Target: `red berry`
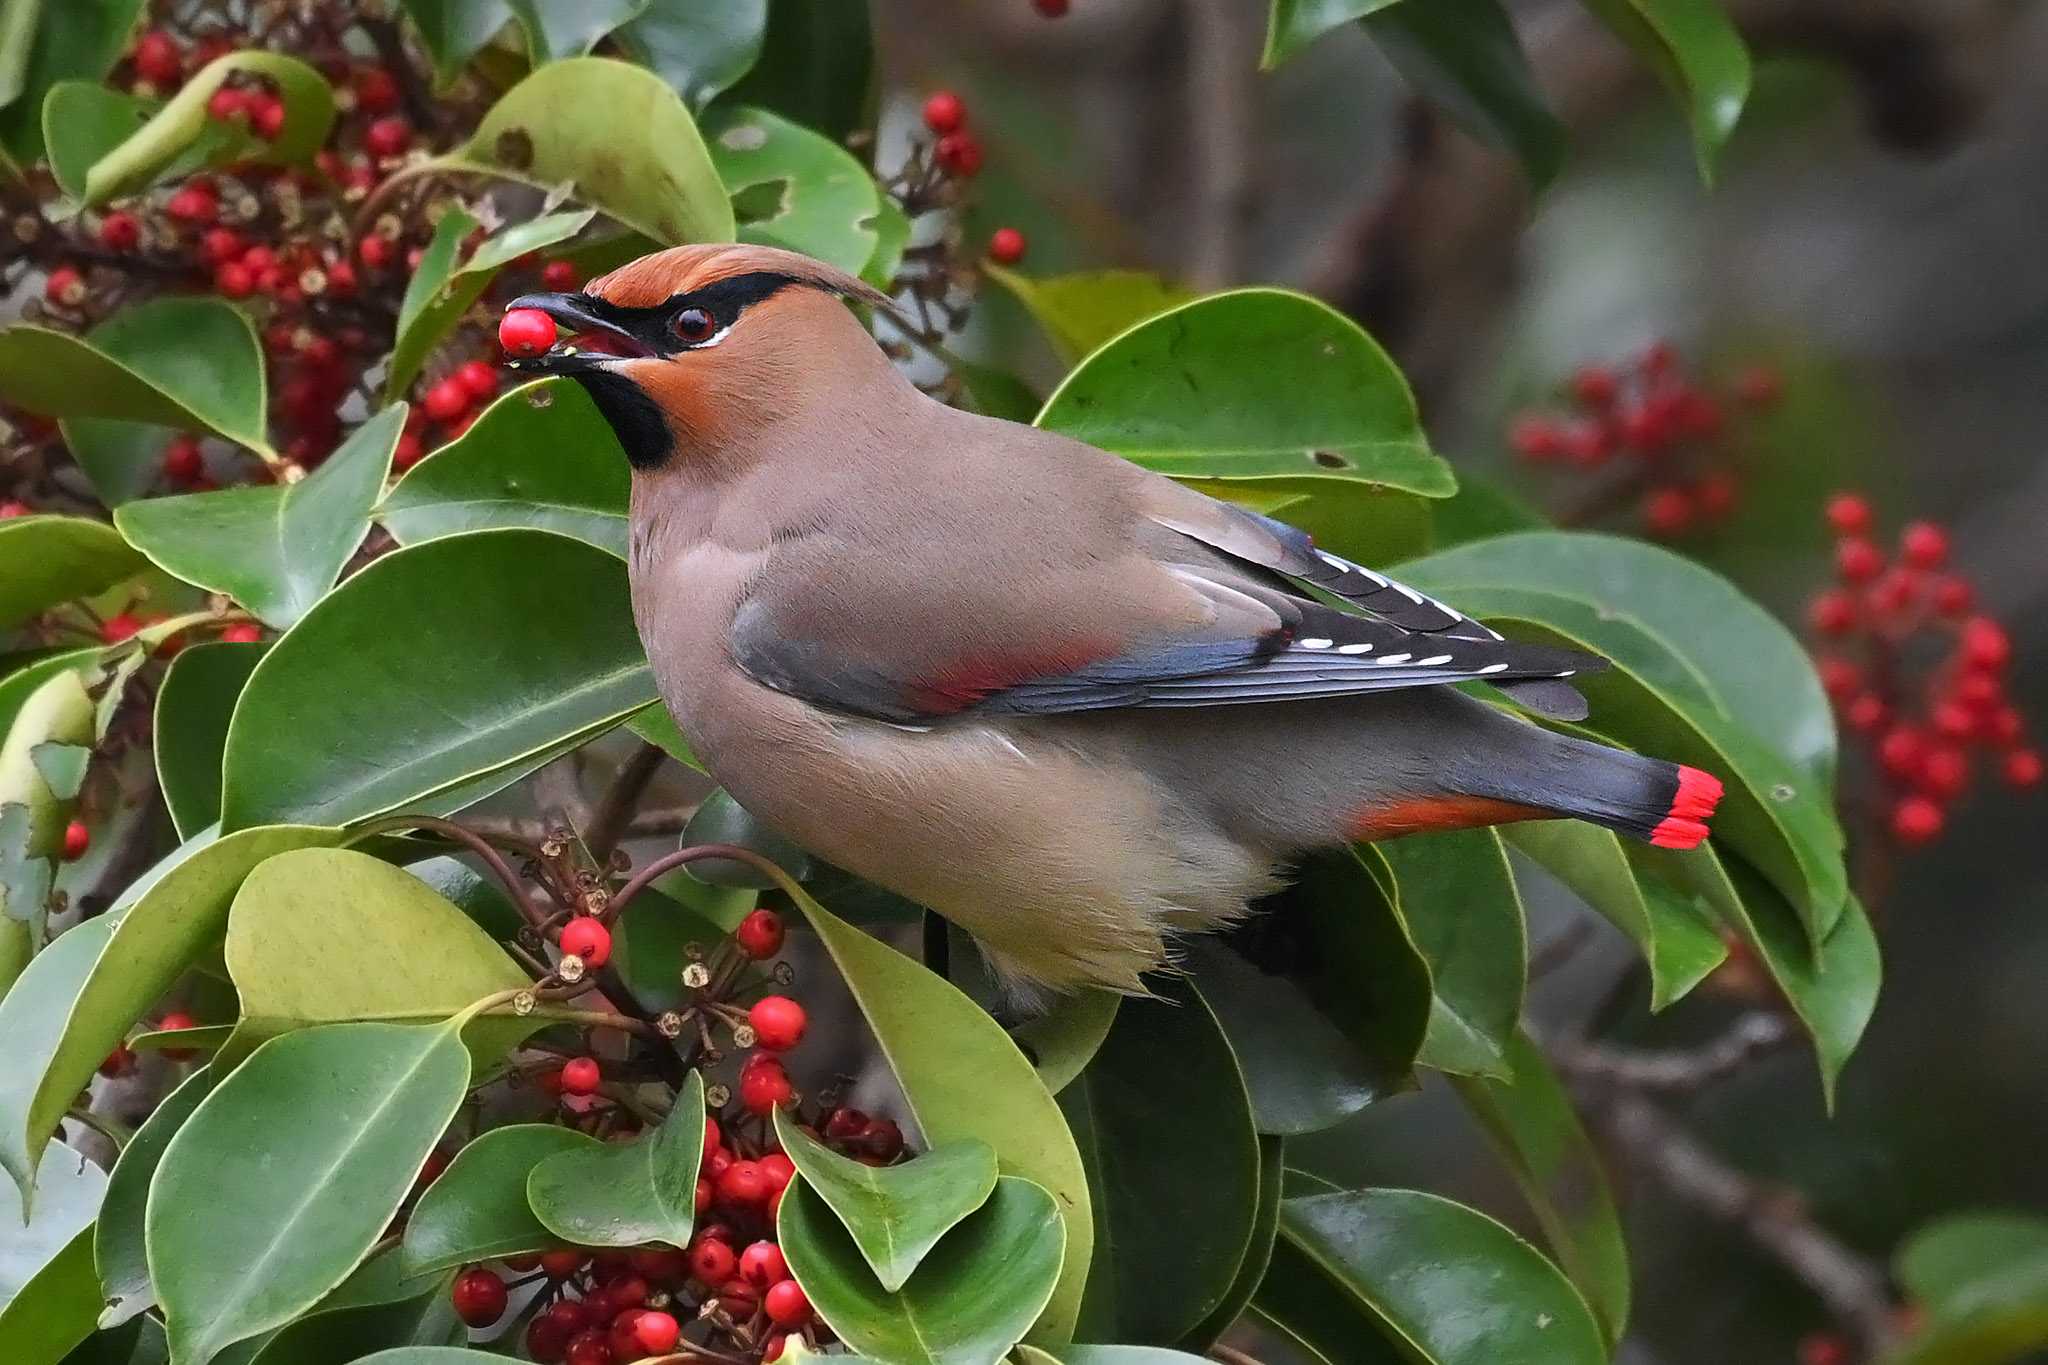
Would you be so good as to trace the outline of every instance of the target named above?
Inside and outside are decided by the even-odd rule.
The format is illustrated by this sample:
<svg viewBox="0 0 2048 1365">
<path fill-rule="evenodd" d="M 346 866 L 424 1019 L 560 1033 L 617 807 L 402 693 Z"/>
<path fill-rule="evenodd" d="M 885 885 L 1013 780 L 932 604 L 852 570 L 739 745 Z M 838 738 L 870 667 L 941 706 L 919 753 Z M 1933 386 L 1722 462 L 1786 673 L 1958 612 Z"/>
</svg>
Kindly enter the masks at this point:
<svg viewBox="0 0 2048 1365">
<path fill-rule="evenodd" d="M 1696 512 L 1694 500 L 1687 490 L 1676 487 L 1665 487 L 1651 492 L 1643 505 L 1643 518 L 1646 529 L 1653 535 L 1666 538 L 1681 535 L 1693 525 Z"/>
<path fill-rule="evenodd" d="M 1837 589 L 1830 589 L 1817 594 L 1809 605 L 1809 619 L 1814 629 L 1824 635 L 1842 635 L 1850 631 L 1856 623 L 1856 610 L 1853 597 L 1847 592 Z"/>
<path fill-rule="evenodd" d="M 729 1207 L 743 1208 L 760 1204 L 770 1193 L 768 1180 L 756 1161 L 736 1160 L 716 1177 L 715 1185 L 719 1202 Z"/>
<path fill-rule="evenodd" d="M 785 1051 L 797 1045 L 805 1032 L 807 1017 L 802 1006 L 786 996 L 769 995 L 756 1002 L 749 1011 L 748 1018 L 759 1046 L 771 1051 Z"/>
<path fill-rule="evenodd" d="M 535 358 L 545 353 L 556 343 L 557 325 L 549 315 L 537 309 L 514 309 L 506 313 L 499 324 L 498 341 L 506 354 L 521 358 Z"/>
<path fill-rule="evenodd" d="M 755 1314 L 760 1296 L 758 1291 L 743 1280 L 732 1279 L 717 1287 L 715 1296 L 719 1305 L 728 1315 L 740 1320 L 750 1319 Z"/>
<path fill-rule="evenodd" d="M 195 183 L 186 185 L 171 195 L 165 205 L 166 212 L 173 218 L 192 224 L 212 223 L 218 215 L 218 201 L 211 188 L 203 184 Z"/>
<path fill-rule="evenodd" d="M 587 1057 L 578 1057 L 566 1062 L 561 1069 L 561 1083 L 563 1092 L 574 1095 L 587 1095 L 596 1091 L 601 1081 L 601 1069 L 594 1059 Z"/>
<path fill-rule="evenodd" d="M 411 125 L 402 117 L 393 115 L 379 118 L 370 125 L 364 136 L 364 148 L 372 155 L 379 158 L 394 157 L 404 152 L 410 144 L 412 136 Z"/>
<path fill-rule="evenodd" d="M 16 499 L 0 501 L 0 519 L 9 519 L 29 515 L 32 509 L 26 503 Z"/>
<path fill-rule="evenodd" d="M 782 1327 L 797 1327 L 809 1320 L 812 1311 L 809 1300 L 794 1280 L 785 1279 L 765 1290 L 761 1305 L 771 1321 Z"/>
<path fill-rule="evenodd" d="M 563 1248 L 542 1253 L 540 1260 L 541 1269 L 552 1279 L 565 1280 L 577 1273 L 588 1262 L 588 1256 L 583 1251 L 571 1248 Z"/>
<path fill-rule="evenodd" d="M 761 1359 L 764 1365 L 771 1365 L 783 1356 L 790 1333 L 772 1332 L 762 1338 L 761 1349 Z"/>
<path fill-rule="evenodd" d="M 275 140 L 283 132 L 287 119 L 286 105 L 274 97 L 264 96 L 252 102 L 251 124 L 257 134 L 265 140 Z"/>
<path fill-rule="evenodd" d="M 707 1115 L 705 1120 L 703 1134 L 703 1156 L 707 1158 L 722 1145 L 722 1132 L 719 1124 L 715 1117 Z"/>
<path fill-rule="evenodd" d="M 2008 747 L 2018 743 L 2024 732 L 2023 722 L 2018 711 L 2008 706 L 2003 706 L 1989 712 L 1984 718 L 1982 727 L 1984 735 L 1991 743 L 2001 747 Z"/>
<path fill-rule="evenodd" d="M 388 238 L 374 233 L 365 237 L 357 245 L 357 256 L 365 267 L 374 270 L 380 270 L 391 262 L 395 249 L 393 242 Z"/>
<path fill-rule="evenodd" d="M 870 1118 L 860 1110 L 843 1106 L 834 1110 L 827 1119 L 824 1130 L 825 1136 L 830 1139 L 842 1140 L 854 1137 L 865 1129 Z"/>
<path fill-rule="evenodd" d="M 570 1334 L 549 1315 L 543 1314 L 533 1319 L 527 1328 L 525 1342 L 528 1355 L 539 1365 L 555 1365 L 563 1360 Z"/>
<path fill-rule="evenodd" d="M 1783 378 L 1776 370 L 1766 366 L 1756 365 L 1745 369 L 1736 376 L 1733 387 L 1737 398 L 1748 406 L 1759 408 L 1773 406 L 1783 395 Z"/>
<path fill-rule="evenodd" d="M 561 258 L 546 262 L 541 271 L 541 282 L 544 289 L 553 292 L 566 292 L 576 289 L 581 282 L 578 270 L 572 262 Z"/>
<path fill-rule="evenodd" d="M 1977 728 L 1976 718 L 1968 708 L 1956 702 L 1943 702 L 1934 707 L 1932 715 L 1933 728 L 1947 739 L 1966 740 L 1974 734 Z"/>
<path fill-rule="evenodd" d="M 608 960 L 612 949 L 612 936 L 604 924 L 593 916 L 581 915 L 573 918 L 564 926 L 561 936 L 562 952 L 579 956 L 589 968 L 603 967 Z"/>
<path fill-rule="evenodd" d="M 451 1300 L 456 1315 L 469 1326 L 475 1328 L 487 1327 L 498 1321 L 507 1307 L 508 1296 L 504 1281 L 488 1269 L 474 1267 L 459 1274 L 452 1285 Z"/>
<path fill-rule="evenodd" d="M 188 484 L 202 477 L 205 471 L 202 451 L 199 441 L 190 435 L 178 435 L 167 443 L 163 458 L 163 473 L 175 483 Z"/>
<path fill-rule="evenodd" d="M 495 393 L 498 385 L 498 374 L 492 366 L 480 360 L 471 360 L 459 367 L 454 376 L 457 382 L 475 399 L 481 400 L 489 397 Z"/>
<path fill-rule="evenodd" d="M 1070 10 L 1070 0 L 1032 0 L 1033 7 L 1040 16 L 1049 19 L 1057 19 L 1065 16 Z"/>
<path fill-rule="evenodd" d="M 1952 800 L 1965 790 L 1969 781 L 1969 765 L 1967 757 L 1961 750 L 1950 747 L 1936 747 L 1928 750 L 1922 760 L 1916 783 L 1927 795 L 1938 800 Z"/>
<path fill-rule="evenodd" d="M 1943 576 L 1935 580 L 1932 593 L 1932 598 L 1935 609 L 1944 616 L 1962 616 L 1968 613 L 1974 604 L 1974 593 L 1968 582 L 1955 576 Z"/>
<path fill-rule="evenodd" d="M 1904 780 L 1909 779 L 1919 771 L 1926 744 L 1920 733 L 1908 727 L 1900 726 L 1887 732 L 1880 743 L 1878 752 L 1881 764 L 1892 776 Z"/>
<path fill-rule="evenodd" d="M 114 251 L 126 251 L 134 249 L 140 242 L 140 222 L 133 214 L 115 210 L 107 214 L 101 219 L 97 234 L 101 244 Z"/>
<path fill-rule="evenodd" d="M 400 99 L 400 88 L 394 76 L 380 66 L 362 66 L 353 71 L 351 82 L 358 108 L 365 113 L 375 115 L 386 113 L 397 107 Z"/>
<path fill-rule="evenodd" d="M 217 265 L 229 260 L 239 260 L 247 248 L 240 235 L 232 229 L 221 227 L 207 229 L 200 239 L 201 253 L 209 263 Z"/>
<path fill-rule="evenodd" d="M 1840 535 L 1860 535 L 1868 531 L 1872 523 L 1872 513 L 1868 501 L 1860 495 L 1852 493 L 1840 493 L 1831 498 L 1826 507 L 1826 518 L 1832 528 Z"/>
<path fill-rule="evenodd" d="M 2016 749 L 2005 755 L 2002 764 L 2002 774 L 2007 783 L 2016 788 L 2031 788 L 2041 785 L 2044 774 L 2044 761 L 2040 752 L 2029 749 Z"/>
<path fill-rule="evenodd" d="M 1914 569 L 1898 567 L 1884 573 L 1870 589 L 1870 602 L 1879 614 L 1885 616 L 1900 616 L 1912 610 L 1921 592 L 1922 578 Z"/>
<path fill-rule="evenodd" d="M 234 623 L 223 630 L 220 637 L 223 641 L 233 643 L 259 643 L 262 638 L 261 626 L 248 622 Z"/>
<path fill-rule="evenodd" d="M 763 1064 L 749 1067 L 741 1076 L 739 1088 L 741 1103 L 751 1112 L 764 1115 L 794 1099 L 794 1089 L 785 1070 L 771 1059 L 764 1059 Z"/>
<path fill-rule="evenodd" d="M 439 422 L 451 422 L 462 416 L 468 409 L 472 400 L 470 394 L 459 381 L 451 378 L 442 380 L 429 387 L 421 403 L 429 417 Z"/>
<path fill-rule="evenodd" d="M 714 1181 L 732 1164 L 735 1159 L 731 1150 L 722 1146 L 704 1155 L 701 1168 L 703 1174 Z"/>
<path fill-rule="evenodd" d="M 74 267 L 63 265 L 50 270 L 45 282 L 44 297 L 50 304 L 65 308 L 73 308 L 83 302 L 87 293 L 87 286 L 83 275 Z"/>
<path fill-rule="evenodd" d="M 347 260 L 337 259 L 328 262 L 325 268 L 327 280 L 327 292 L 330 296 L 343 298 L 351 296 L 356 292 L 358 281 L 353 267 Z"/>
<path fill-rule="evenodd" d="M 1844 717 L 1850 728 L 1860 733 L 1874 733 L 1885 725 L 1890 715 L 1889 709 L 1881 697 L 1873 693 L 1866 693 L 1852 698 L 1845 710 Z"/>
<path fill-rule="evenodd" d="M 636 1329 L 638 1320 L 643 1314 L 639 1308 L 628 1308 L 613 1315 L 606 1331 L 607 1346 L 614 1361 L 636 1361 L 642 1354 Z"/>
<path fill-rule="evenodd" d="M 949 174 L 962 179 L 973 178 L 982 167 L 983 152 L 979 142 L 966 132 L 952 132 L 940 138 L 935 149 L 935 158 L 940 167 Z"/>
<path fill-rule="evenodd" d="M 663 1355 L 673 1350 L 680 1338 L 680 1325 L 674 1317 L 665 1311 L 643 1311 L 634 1322 L 634 1333 L 642 1353 L 650 1355 Z"/>
<path fill-rule="evenodd" d="M 1510 430 L 1509 443 L 1515 453 L 1523 458 L 1538 461 L 1555 457 L 1563 453 L 1564 443 L 1562 428 L 1551 419 L 1540 414 L 1524 414 L 1516 418 Z"/>
<path fill-rule="evenodd" d="M 871 1154 L 885 1161 L 892 1161 L 903 1151 L 904 1142 L 900 1127 L 892 1120 L 877 1117 L 865 1125 L 860 1135 L 860 1141 Z"/>
<path fill-rule="evenodd" d="M 564 1357 L 565 1365 L 611 1365 L 614 1359 L 606 1334 L 603 1330 L 593 1328 L 581 1332 L 569 1341 Z"/>
<path fill-rule="evenodd" d="M 1989 671 L 2002 670 L 2011 659 L 2011 641 L 2001 625 L 1991 618 L 1979 616 L 1970 619 L 1963 625 L 1961 643 L 1963 656 L 1969 665 Z"/>
<path fill-rule="evenodd" d="M 787 1262 L 777 1243 L 769 1239 L 752 1243 L 740 1256 L 738 1266 L 740 1276 L 758 1287 L 766 1289 L 788 1277 Z"/>
<path fill-rule="evenodd" d="M 1022 261 L 1027 252 L 1027 242 L 1023 233 L 1014 227 L 1003 227 L 995 231 L 989 239 L 988 256 L 997 263 L 1003 265 L 1015 265 Z"/>
<path fill-rule="evenodd" d="M 409 469 L 423 458 L 426 452 L 424 444 L 420 436 L 415 432 L 408 431 L 401 434 L 394 447 L 392 459 L 393 468 L 401 473 Z"/>
<path fill-rule="evenodd" d="M 749 958 L 758 961 L 773 957 L 780 951 L 784 940 L 784 928 L 782 920 L 773 910 L 758 908 L 746 916 L 734 932 L 735 943 Z"/>
<path fill-rule="evenodd" d="M 940 90 L 929 96 L 923 105 L 922 116 L 926 127 L 935 134 L 944 135 L 956 132 L 965 124 L 966 110 L 964 103 L 957 94 L 947 90 Z"/>
<path fill-rule="evenodd" d="M 143 622 L 132 613 L 123 612 L 107 618 L 101 623 L 100 634 L 104 643 L 112 644 L 131 638 L 142 628 Z"/>
<path fill-rule="evenodd" d="M 1605 461 L 1612 452 L 1612 443 L 1608 429 L 1603 423 L 1596 421 L 1573 422 L 1562 431 L 1563 452 L 1568 460 L 1575 465 L 1584 468 L 1596 467 Z"/>
<path fill-rule="evenodd" d="M 1711 519 L 1718 520 L 1727 516 L 1734 510 L 1739 494 L 1739 486 L 1734 476 L 1724 471 L 1715 471 L 1704 476 L 1696 486 L 1695 493 L 1703 515 Z"/>
<path fill-rule="evenodd" d="M 1580 403 L 1590 407 L 1603 408 L 1613 404 L 1619 392 L 1619 381 L 1613 370 L 1605 365 L 1590 364 L 1581 367 L 1572 374 L 1569 382 L 1570 394 Z"/>
<path fill-rule="evenodd" d="M 1938 568 L 1947 558 L 1949 551 L 1949 538 L 1943 529 L 1929 522 L 1922 521 L 1909 524 L 1901 534 L 1901 556 L 1907 563 L 1919 568 L 1928 569 Z"/>
<path fill-rule="evenodd" d="M 82 820 L 72 820 L 67 825 L 62 836 L 62 857 L 64 861 L 75 861 L 86 853 L 91 844 L 91 833 L 89 828 Z"/>
<path fill-rule="evenodd" d="M 229 261 L 215 268 L 214 284 L 217 291 L 229 298 L 243 298 L 252 293 L 256 286 L 256 279 L 248 267 L 238 262 Z"/>
<path fill-rule="evenodd" d="M 1661 408 L 1645 405 L 1627 410 L 1620 415 L 1618 431 L 1621 441 L 1630 448 L 1644 455 L 1653 455 L 1664 449 L 1672 440 L 1672 432 L 1666 415 Z"/>
<path fill-rule="evenodd" d="M 758 1161 L 764 1174 L 768 1178 L 771 1188 L 778 1191 L 786 1187 L 794 1179 L 796 1172 L 794 1164 L 785 1154 L 778 1152 L 766 1154 Z"/>
<path fill-rule="evenodd" d="M 1900 801 L 1894 808 L 1891 819 L 1892 832 L 1900 843 L 1909 846 L 1924 845 L 1941 834 L 1945 821 L 1941 807 L 1925 797 L 1909 796 Z"/>
<path fill-rule="evenodd" d="M 545 1315 L 562 1329 L 565 1335 L 572 1335 L 592 1325 L 596 1316 L 593 1305 L 587 1301 L 581 1300 L 558 1299 L 546 1309 Z M 545 1269 L 547 1261 L 544 1255 L 541 1262 Z M 569 1277 L 565 1275 L 553 1277 L 561 1280 Z"/>
<path fill-rule="evenodd" d="M 736 1271 L 737 1259 L 730 1245 L 723 1240 L 700 1235 L 694 1239 L 688 1253 L 691 1274 L 699 1281 L 708 1286 L 716 1286 L 730 1279 Z"/>
<path fill-rule="evenodd" d="M 1837 570 L 1843 581 L 1854 584 L 1868 582 L 1876 578 L 1884 566 L 1884 556 L 1875 544 L 1866 539 L 1853 537 L 1842 540 L 1837 547 Z"/>
<path fill-rule="evenodd" d="M 132 54 L 137 75 L 160 88 L 168 87 L 180 79 L 183 67 L 182 54 L 174 39 L 161 30 L 145 31 L 138 39 Z"/>
<path fill-rule="evenodd" d="M 157 1025 L 158 1031 L 179 1031 L 198 1027 L 197 1022 L 190 1014 L 183 1011 L 172 1011 L 162 1016 Z M 160 1049 L 166 1058 L 180 1061 L 189 1059 L 195 1055 L 192 1049 L 166 1047 Z"/>
<path fill-rule="evenodd" d="M 98 1069 L 98 1073 L 111 1079 L 127 1075 L 134 1070 L 138 1056 L 124 1044 L 117 1044 L 112 1052 L 103 1060 Z"/>
<path fill-rule="evenodd" d="M 217 121 L 246 121 L 250 113 L 248 95 L 244 90 L 223 86 L 210 96 L 207 107 L 209 116 Z"/>
<path fill-rule="evenodd" d="M 1847 1343 L 1840 1337 L 1828 1332 L 1813 1332 L 1800 1339 L 1797 1348 L 1797 1365 L 1850 1365 L 1850 1353 Z"/>
</svg>

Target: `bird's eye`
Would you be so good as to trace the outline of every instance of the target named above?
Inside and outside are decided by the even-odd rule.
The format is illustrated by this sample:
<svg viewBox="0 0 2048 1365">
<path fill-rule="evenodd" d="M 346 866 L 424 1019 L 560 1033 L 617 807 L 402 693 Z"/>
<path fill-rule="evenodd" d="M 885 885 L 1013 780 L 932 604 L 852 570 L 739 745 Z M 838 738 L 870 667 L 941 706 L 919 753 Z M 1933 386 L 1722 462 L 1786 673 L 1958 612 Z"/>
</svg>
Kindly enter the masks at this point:
<svg viewBox="0 0 2048 1365">
<path fill-rule="evenodd" d="M 711 314 L 702 308 L 686 308 L 675 316 L 671 325 L 676 335 L 686 343 L 697 344 L 707 340 L 717 332 L 717 322 Z"/>
</svg>

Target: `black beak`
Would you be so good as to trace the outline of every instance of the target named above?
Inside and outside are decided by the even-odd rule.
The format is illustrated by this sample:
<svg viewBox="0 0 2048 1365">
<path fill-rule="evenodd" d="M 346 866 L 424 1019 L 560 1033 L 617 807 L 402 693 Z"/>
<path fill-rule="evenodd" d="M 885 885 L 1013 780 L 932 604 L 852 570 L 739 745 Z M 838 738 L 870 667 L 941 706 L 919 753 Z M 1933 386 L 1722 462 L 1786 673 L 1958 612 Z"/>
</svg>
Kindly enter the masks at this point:
<svg viewBox="0 0 2048 1365">
<path fill-rule="evenodd" d="M 524 372 L 567 375 L 596 369 L 604 360 L 656 354 L 648 345 L 627 328 L 601 315 L 602 303 L 580 293 L 537 293 L 518 296 L 507 305 L 507 311 L 530 308 L 544 313 L 577 334 L 564 339 L 544 355 L 528 359 L 510 358 L 506 363 L 512 369 Z"/>
</svg>

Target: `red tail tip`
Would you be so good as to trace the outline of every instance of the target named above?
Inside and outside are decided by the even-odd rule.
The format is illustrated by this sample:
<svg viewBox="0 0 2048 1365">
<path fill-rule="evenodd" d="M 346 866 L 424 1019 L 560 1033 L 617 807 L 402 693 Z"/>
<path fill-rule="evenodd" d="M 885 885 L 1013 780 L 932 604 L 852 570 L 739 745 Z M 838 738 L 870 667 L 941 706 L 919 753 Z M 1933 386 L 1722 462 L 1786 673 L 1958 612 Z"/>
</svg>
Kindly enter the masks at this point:
<svg viewBox="0 0 2048 1365">
<path fill-rule="evenodd" d="M 1683 849 L 1696 847 L 1708 837 L 1708 823 L 1725 791 L 1721 781 L 1707 772 L 1688 766 L 1678 768 L 1678 785 L 1668 816 L 1653 830 L 1651 842 L 1656 846 Z"/>
</svg>

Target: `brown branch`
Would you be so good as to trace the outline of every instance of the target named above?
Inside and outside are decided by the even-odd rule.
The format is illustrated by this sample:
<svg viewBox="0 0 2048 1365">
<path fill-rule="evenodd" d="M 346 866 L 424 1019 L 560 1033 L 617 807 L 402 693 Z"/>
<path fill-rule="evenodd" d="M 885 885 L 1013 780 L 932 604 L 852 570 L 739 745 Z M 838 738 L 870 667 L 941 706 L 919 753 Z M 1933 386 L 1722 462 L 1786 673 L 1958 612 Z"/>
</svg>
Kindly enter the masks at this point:
<svg viewBox="0 0 2048 1365">
<path fill-rule="evenodd" d="M 1800 1034 L 1790 1019 L 1776 1012 L 1756 1011 L 1743 1015 L 1725 1035 L 1695 1050 L 1641 1051 L 1579 1041 L 1553 1040 L 1547 1048 L 1554 1064 L 1574 1079 L 1589 1084 L 1641 1092 L 1692 1093 L 1731 1076 L 1750 1063 L 1799 1041 Z"/>
<path fill-rule="evenodd" d="M 1188 119 L 1194 147 L 1193 164 L 1202 183 L 1187 276 L 1196 287 L 1215 288 L 1235 282 L 1242 273 L 1246 233 L 1258 201 L 1253 169 L 1258 75 L 1250 25 L 1257 21 L 1256 9 L 1237 0 L 1193 0 L 1183 12 L 1189 47 L 1187 74 Z"/>
<path fill-rule="evenodd" d="M 628 828 L 642 798 L 667 757 L 666 752 L 654 744 L 642 742 L 634 754 L 621 765 L 612 783 L 593 813 L 584 832 L 585 844 L 593 859 L 601 866 L 605 865 Z"/>
<path fill-rule="evenodd" d="M 380 64 L 396 76 L 401 100 L 416 129 L 429 137 L 439 127 L 435 103 L 406 52 L 398 24 L 394 21 L 363 19 L 360 25 L 377 51 Z"/>
</svg>

